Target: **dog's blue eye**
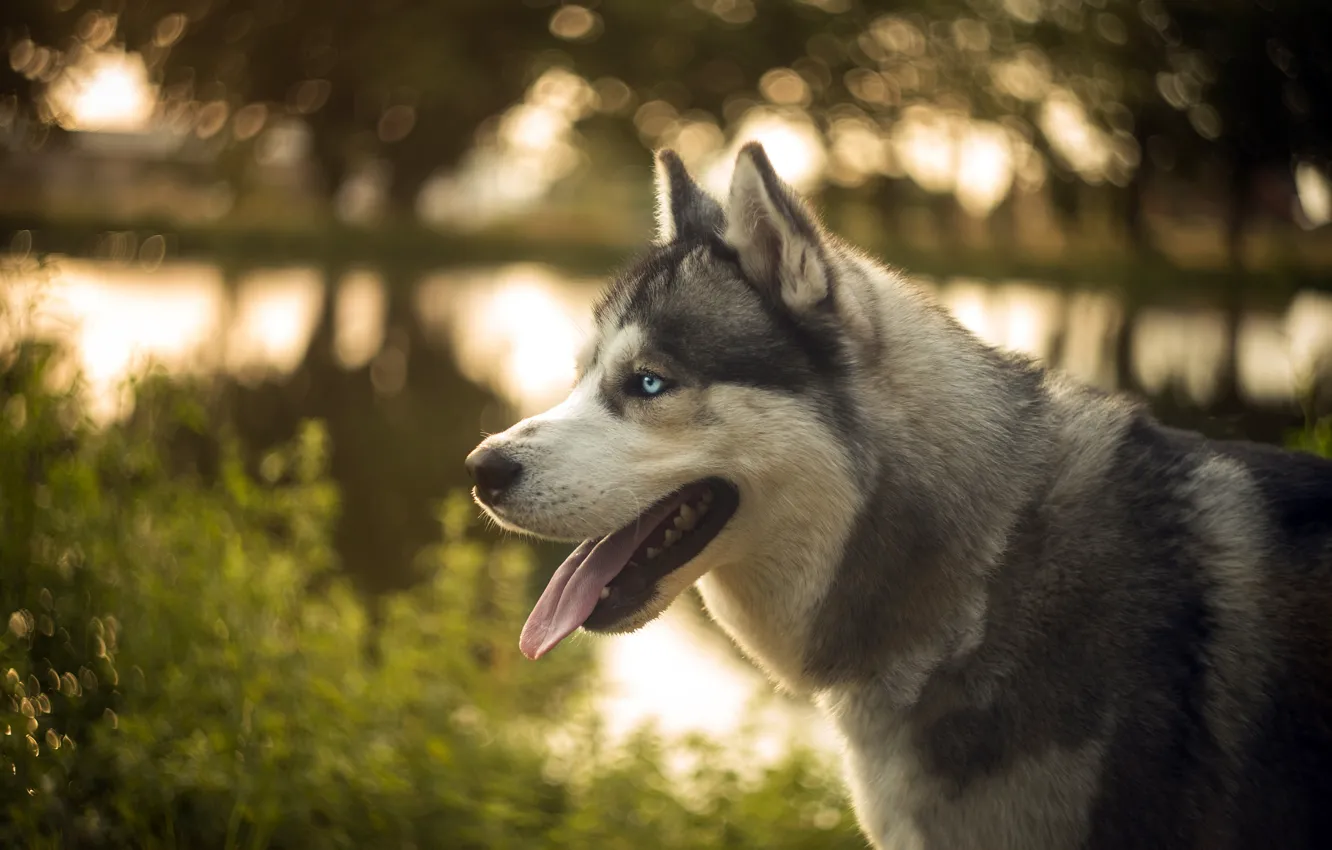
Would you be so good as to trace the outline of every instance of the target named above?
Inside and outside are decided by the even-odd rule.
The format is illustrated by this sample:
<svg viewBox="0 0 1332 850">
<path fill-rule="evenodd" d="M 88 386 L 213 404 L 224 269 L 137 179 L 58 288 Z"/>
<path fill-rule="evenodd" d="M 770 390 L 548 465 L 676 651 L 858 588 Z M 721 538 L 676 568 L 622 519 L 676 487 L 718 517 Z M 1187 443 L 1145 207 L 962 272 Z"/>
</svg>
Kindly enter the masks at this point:
<svg viewBox="0 0 1332 850">
<path fill-rule="evenodd" d="M 658 376 L 649 373 L 639 376 L 639 387 L 645 395 L 654 396 L 663 391 L 665 387 L 665 383 L 663 379 Z"/>
<path fill-rule="evenodd" d="M 665 378 L 650 372 L 643 372 L 633 375 L 628 384 L 628 389 L 631 394 L 649 398 L 660 395 L 670 387 Z"/>
</svg>

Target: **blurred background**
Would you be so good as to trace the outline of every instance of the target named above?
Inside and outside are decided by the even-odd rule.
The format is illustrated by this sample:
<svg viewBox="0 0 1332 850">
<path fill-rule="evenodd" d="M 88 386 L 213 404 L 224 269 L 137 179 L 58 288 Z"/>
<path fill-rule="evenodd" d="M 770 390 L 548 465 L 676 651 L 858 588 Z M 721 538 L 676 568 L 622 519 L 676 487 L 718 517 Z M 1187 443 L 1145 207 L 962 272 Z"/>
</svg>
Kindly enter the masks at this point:
<svg viewBox="0 0 1332 850">
<path fill-rule="evenodd" d="M 28 847 L 863 847 L 836 777 L 836 748 L 821 719 L 769 690 L 688 599 L 646 630 L 614 641 L 574 640 L 537 665 L 517 655 L 518 628 L 563 550 L 494 536 L 467 501 L 461 459 L 480 437 L 556 401 L 567 389 L 599 284 L 652 235 L 652 149 L 671 146 L 709 189 L 724 193 L 736 149 L 755 138 L 843 237 L 912 272 L 976 333 L 1098 385 L 1139 394 L 1170 424 L 1327 452 L 1332 431 L 1332 5 L 1320 0 L 780 0 L 6 0 L 0 7 L 0 596 L 1 844 Z"/>
</svg>

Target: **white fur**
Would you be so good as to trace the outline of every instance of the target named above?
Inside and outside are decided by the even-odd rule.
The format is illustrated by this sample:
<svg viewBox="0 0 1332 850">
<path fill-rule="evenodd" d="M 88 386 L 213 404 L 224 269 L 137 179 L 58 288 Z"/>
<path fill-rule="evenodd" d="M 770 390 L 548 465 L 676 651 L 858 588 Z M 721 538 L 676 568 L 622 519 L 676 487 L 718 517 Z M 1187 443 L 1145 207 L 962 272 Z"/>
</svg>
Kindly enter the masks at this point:
<svg viewBox="0 0 1332 850">
<path fill-rule="evenodd" d="M 689 473 L 707 458 L 683 433 L 673 442 L 668 435 L 648 432 L 638 424 L 613 416 L 600 400 L 601 384 L 608 368 L 634 359 L 642 349 L 642 332 L 630 325 L 604 341 L 598 366 L 584 374 L 567 399 L 548 411 L 523 420 L 506 431 L 489 437 L 481 445 L 501 449 L 524 466 L 525 473 L 513 496 L 488 512 L 505 528 L 558 540 L 576 540 L 605 535 L 631 522 L 655 501 L 695 479 Z"/>
<path fill-rule="evenodd" d="M 738 158 L 729 195 L 725 239 L 737 252 L 746 273 L 756 280 L 774 280 L 779 283 L 782 300 L 794 311 L 805 311 L 828 296 L 828 276 L 818 241 L 809 239 L 783 215 L 764 182 L 752 154 L 745 150 Z"/>
<path fill-rule="evenodd" d="M 797 693 L 805 690 L 801 653 L 812 612 L 826 591 L 861 500 L 849 465 L 851 461 L 812 411 L 795 400 L 759 390 L 737 387 L 718 387 L 714 409 L 721 417 L 724 429 L 734 433 L 726 474 L 741 487 L 741 508 L 728 526 L 729 540 L 718 539 L 709 558 L 712 568 L 698 585 L 708 611 L 747 654 L 782 686 Z"/>
<path fill-rule="evenodd" d="M 825 692 L 817 700 L 821 708 L 834 722 L 845 743 L 843 767 L 851 794 L 853 807 L 862 830 L 880 850 L 925 850 L 926 842 L 913 814 L 924 805 L 927 794 L 923 771 L 910 741 L 910 730 L 895 718 L 864 712 L 864 703 L 853 694 Z"/>
<path fill-rule="evenodd" d="M 803 691 L 800 650 L 811 610 L 823 595 L 860 500 L 847 458 L 814 411 L 792 398 L 741 386 L 719 385 L 706 390 L 705 406 L 716 424 L 705 429 L 668 424 L 658 425 L 613 416 L 598 398 L 604 374 L 621 370 L 642 354 L 643 334 L 631 325 L 605 338 L 596 367 L 586 373 L 564 402 L 484 441 L 524 464 L 524 481 L 499 506 L 486 509 L 504 527 L 553 539 L 574 540 L 605 535 L 633 521 L 644 509 L 682 486 L 708 476 L 721 476 L 739 488 L 740 507 L 716 539 L 696 558 L 661 581 L 655 601 L 623 630 L 635 628 L 658 616 L 676 596 L 698 581 L 707 608 L 745 651 L 787 689 Z"/>
<path fill-rule="evenodd" d="M 669 171 L 662 159 L 657 158 L 655 162 L 654 174 L 655 184 L 655 217 L 657 228 L 655 242 L 662 245 L 670 243 L 676 236 L 676 230 L 671 200 L 672 190 Z"/>
</svg>

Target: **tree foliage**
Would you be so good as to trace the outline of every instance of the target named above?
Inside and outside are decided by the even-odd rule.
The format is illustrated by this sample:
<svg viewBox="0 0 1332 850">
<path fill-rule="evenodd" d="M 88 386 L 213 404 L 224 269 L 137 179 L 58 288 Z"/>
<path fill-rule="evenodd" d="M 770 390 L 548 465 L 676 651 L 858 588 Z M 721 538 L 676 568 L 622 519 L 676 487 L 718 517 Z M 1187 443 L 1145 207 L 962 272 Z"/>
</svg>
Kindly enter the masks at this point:
<svg viewBox="0 0 1332 850">
<path fill-rule="evenodd" d="M 926 106 L 966 118 L 1001 121 L 1018 141 L 1019 167 L 1051 169 L 1067 178 L 1125 186 L 1149 166 L 1204 179 L 1195 168 L 1213 161 L 1233 173 L 1237 192 L 1259 167 L 1289 168 L 1292 158 L 1323 159 L 1332 139 L 1332 63 L 1322 42 L 1332 25 L 1332 9 L 1320 0 L 916 0 L 886 5 L 860 0 L 700 0 L 670 4 L 615 0 L 582 5 L 474 0 L 362 3 L 297 0 L 141 0 L 105 8 L 81 0 L 14 0 L 0 14 L 0 25 L 15 69 L 0 84 L 32 107 L 41 84 L 112 39 L 144 54 L 161 88 L 166 109 L 211 127 L 227 121 L 243 141 L 268 117 L 297 115 L 313 130 L 315 159 L 332 185 L 355 163 L 382 156 L 392 163 L 395 202 L 407 205 L 428 174 L 455 165 L 487 121 L 515 102 L 543 69 L 564 65 L 594 83 L 603 131 L 621 145 L 678 143 L 682 130 L 706 141 L 733 131 L 750 109 L 761 105 L 807 116 L 842 154 L 840 176 L 844 181 L 903 174 L 899 163 L 877 161 L 866 140 L 887 133 L 914 108 Z M 48 51 L 47 61 L 36 62 L 26 44 Z"/>
</svg>

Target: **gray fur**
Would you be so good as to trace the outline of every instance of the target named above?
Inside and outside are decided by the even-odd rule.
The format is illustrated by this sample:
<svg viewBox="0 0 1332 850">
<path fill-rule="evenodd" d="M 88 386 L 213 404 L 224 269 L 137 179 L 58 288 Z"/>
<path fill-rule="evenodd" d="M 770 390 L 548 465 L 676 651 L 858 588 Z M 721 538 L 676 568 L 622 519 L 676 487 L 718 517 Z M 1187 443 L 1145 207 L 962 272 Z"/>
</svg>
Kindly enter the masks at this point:
<svg viewBox="0 0 1332 850">
<path fill-rule="evenodd" d="M 586 366 L 612 419 L 561 438 L 538 418 L 486 442 L 521 457 L 534 482 L 491 512 L 508 525 L 559 537 L 586 533 L 587 511 L 616 511 L 558 458 L 575 449 L 596 464 L 596 438 L 699 447 L 659 481 L 728 476 L 740 490 L 741 506 L 728 527 L 626 629 L 643 624 L 695 579 L 713 616 L 781 687 L 808 695 L 826 710 L 847 744 L 847 775 L 860 823 L 882 848 L 1332 848 L 1332 462 L 1242 443 L 1218 443 L 1161 426 L 1134 403 L 1084 388 L 982 344 L 908 283 L 828 236 L 752 146 L 743 152 L 727 209 L 700 201 L 697 187 L 665 158 L 669 237 L 618 280 L 597 310 L 599 344 Z M 666 364 L 690 394 L 689 406 L 650 408 L 616 397 L 617 378 L 645 358 Z M 562 509 L 537 487 L 558 471 L 585 509 Z M 631 457 L 597 470 L 630 488 L 640 473 Z"/>
</svg>

